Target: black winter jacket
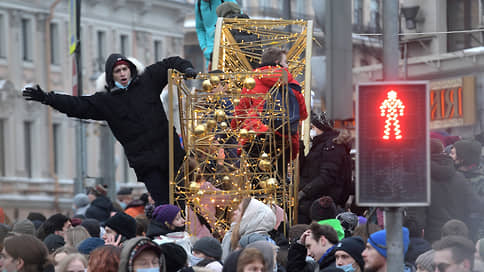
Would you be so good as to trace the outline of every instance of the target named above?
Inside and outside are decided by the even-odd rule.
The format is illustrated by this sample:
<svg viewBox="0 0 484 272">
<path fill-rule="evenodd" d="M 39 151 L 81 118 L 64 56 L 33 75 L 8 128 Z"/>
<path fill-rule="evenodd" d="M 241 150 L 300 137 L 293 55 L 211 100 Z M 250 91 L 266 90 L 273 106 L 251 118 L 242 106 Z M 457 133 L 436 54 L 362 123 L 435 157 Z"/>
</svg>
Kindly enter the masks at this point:
<svg viewBox="0 0 484 272">
<path fill-rule="evenodd" d="M 345 179 L 344 176 L 348 174 L 349 182 L 351 182 L 351 163 L 349 160 L 349 151 L 350 147 L 345 144 L 337 144 L 332 141 L 339 135 L 339 131 L 333 130 L 324 133 L 315 137 L 310 151 L 306 157 L 301 159 L 301 165 L 300 184 L 299 191 L 304 192 L 304 196 L 299 203 L 299 214 L 306 218 L 310 218 L 309 211 L 313 201 L 325 195 L 332 197 L 336 204 L 343 206 L 346 200 L 344 196 Z"/>
<path fill-rule="evenodd" d="M 85 216 L 88 218 L 92 218 L 96 219 L 100 222 L 104 222 L 105 221 L 109 218 L 111 213 L 114 209 L 113 205 L 110 199 L 105 196 L 98 196 L 97 198 L 92 201 L 90 205 L 86 211 Z"/>
<path fill-rule="evenodd" d="M 290 247 L 288 253 L 287 272 L 311 272 L 315 271 L 315 264 L 317 265 L 317 259 L 315 263 L 312 262 L 306 262 L 307 250 L 305 246 L 295 242 Z M 325 268 L 330 267 L 336 267 L 335 261 L 334 250 L 332 250 L 322 261 L 319 265 L 319 271 Z"/>
<path fill-rule="evenodd" d="M 152 219 L 149 224 L 147 229 L 146 236 L 150 238 L 151 239 L 156 239 L 158 236 L 163 235 L 174 232 L 181 232 L 185 230 L 184 227 L 180 227 L 176 228 L 173 230 L 169 229 L 165 224 L 158 221 L 154 219 Z"/>
<path fill-rule="evenodd" d="M 135 171 L 139 181 L 143 181 L 143 176 L 153 169 L 158 169 L 167 174 L 169 170 L 169 152 L 168 121 L 160 99 L 161 92 L 168 82 L 167 70 L 171 68 L 184 72 L 188 67 L 192 67 L 190 62 L 179 57 L 170 57 L 147 67 L 143 72 L 139 74 L 134 64 L 123 56 L 118 54 L 111 54 L 106 63 L 106 84 L 105 91 L 96 93 L 90 96 L 77 97 L 68 95 L 49 93 L 46 103 L 61 112 L 65 113 L 69 116 L 83 119 L 106 120 L 115 137 L 122 145 L 130 165 Z M 119 58 L 129 62 L 132 80 L 126 91 L 115 87 L 112 75 L 113 66 Z M 183 158 L 184 154 L 177 135 L 174 133 L 175 166 L 177 167 Z"/>
<path fill-rule="evenodd" d="M 431 154 L 431 203 L 429 207 L 423 208 L 416 208 L 417 212 L 415 216 L 424 227 L 424 238 L 431 243 L 441 238 L 441 227 L 448 221 L 452 219 L 457 219 L 462 221 L 468 225 L 470 212 L 474 210 L 475 203 L 479 203 L 469 184 L 462 174 L 456 171 L 453 160 L 447 154 Z"/>
</svg>

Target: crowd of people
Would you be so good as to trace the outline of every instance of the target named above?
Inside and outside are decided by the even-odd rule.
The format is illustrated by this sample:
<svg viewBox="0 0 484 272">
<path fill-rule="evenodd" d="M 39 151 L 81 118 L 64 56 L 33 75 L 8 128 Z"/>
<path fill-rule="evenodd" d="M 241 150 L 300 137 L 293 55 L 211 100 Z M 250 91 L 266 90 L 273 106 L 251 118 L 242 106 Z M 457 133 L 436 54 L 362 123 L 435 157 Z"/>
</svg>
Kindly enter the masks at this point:
<svg viewBox="0 0 484 272">
<path fill-rule="evenodd" d="M 74 197 L 72 215 L 57 213 L 46 218 L 43 214 L 32 212 L 25 218 L 10 222 L 0 215 L 0 271 L 90 271 L 169 271 L 234 271 L 241 272 L 264 271 L 298 272 L 303 271 L 387 271 L 387 256 L 386 231 L 383 224 L 383 210 L 379 208 L 363 209 L 353 203 L 354 189 L 353 161 L 350 154 L 352 138 L 337 128 L 324 112 L 310 116 L 312 138 L 309 153 L 304 155 L 298 132 L 290 135 L 278 134 L 279 140 L 287 140 L 292 146 L 294 158 L 300 153 L 300 185 L 297 194 L 297 224 L 290 226 L 282 208 L 250 197 L 241 200 L 230 216 L 230 227 L 224 230 L 189 233 L 195 223 L 184 218 L 190 209 L 169 204 L 168 185 L 169 161 L 174 159 L 177 168 L 185 154 L 180 142 L 174 141 L 174 158 L 168 156 L 168 121 L 159 96 L 166 84 L 168 69 L 178 69 L 187 78 L 197 77 L 191 62 L 179 57 L 171 57 L 144 68 L 137 60 L 113 53 L 106 61 L 105 73 L 98 80 L 98 91 L 95 95 L 78 97 L 44 91 L 38 86 L 25 88 L 22 95 L 28 100 L 38 101 L 72 117 L 107 121 L 115 137 L 123 146 L 130 165 L 135 171 L 139 181 L 146 185 L 147 192 L 133 198 L 133 192 L 127 188 L 120 190 L 115 201 L 108 199 L 105 186 L 97 185 Z M 431 136 L 431 206 L 406 209 L 402 231 L 406 271 L 472 272 L 484 270 L 484 176 L 481 166 L 481 142 L 434 132 Z M 250 129 L 261 135 L 271 128 L 258 117 L 264 109 L 264 100 L 248 96 L 268 92 L 279 77 L 257 77 L 254 89 L 243 89 L 242 94 L 248 95 L 233 108 L 232 129 Z M 207 64 L 211 61 L 214 27 L 217 16 L 241 16 L 240 9 L 232 0 L 220 5 L 219 1 L 201 0 L 196 2 L 197 16 L 197 30 Z M 300 86 L 288 71 L 286 51 L 275 48 L 265 48 L 257 71 L 279 76 L 286 70 L 291 91 L 297 100 L 299 122 L 308 117 Z M 226 150 L 220 157 L 237 157 L 237 151 Z"/>
</svg>

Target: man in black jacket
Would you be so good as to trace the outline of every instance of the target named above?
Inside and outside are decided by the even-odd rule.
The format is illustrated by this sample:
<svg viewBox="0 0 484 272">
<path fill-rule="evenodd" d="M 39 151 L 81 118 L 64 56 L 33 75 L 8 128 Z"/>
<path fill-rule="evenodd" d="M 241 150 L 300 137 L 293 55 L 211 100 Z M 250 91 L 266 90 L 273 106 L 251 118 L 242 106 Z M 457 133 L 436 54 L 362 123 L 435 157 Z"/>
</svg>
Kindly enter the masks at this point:
<svg viewBox="0 0 484 272">
<path fill-rule="evenodd" d="M 351 193 L 348 188 L 351 183 L 352 171 L 351 158 L 349 154 L 351 147 L 350 143 L 345 142 L 340 143 L 334 139 L 339 138 L 340 133 L 333 129 L 333 125 L 324 111 L 318 115 L 311 115 L 312 146 L 308 155 L 301 159 L 301 169 L 300 184 L 298 196 L 299 201 L 298 214 L 298 223 L 303 224 L 307 224 L 311 222 L 309 213 L 311 205 L 315 200 L 323 196 L 330 196 L 339 207 L 344 207 L 348 195 Z"/>
<path fill-rule="evenodd" d="M 23 92 L 23 96 L 28 100 L 34 100 L 50 106 L 72 117 L 84 119 L 106 120 L 115 137 L 123 146 L 130 166 L 135 170 L 138 180 L 144 183 L 157 205 L 169 202 L 169 139 L 168 135 L 169 127 L 167 118 L 160 99 L 160 94 L 168 81 L 167 71 L 172 68 L 185 73 L 186 78 L 197 76 L 190 62 L 179 57 L 171 57 L 155 63 L 143 69 L 136 66 L 134 59 L 129 59 L 120 54 L 111 54 L 108 58 L 105 65 L 105 82 L 104 89 L 95 93 L 94 95 L 78 97 L 53 93 L 54 92 L 45 93 L 39 86 L 26 88 Z M 174 159 L 176 168 L 181 163 L 184 153 L 178 140 L 178 136 L 174 134 Z"/>
</svg>

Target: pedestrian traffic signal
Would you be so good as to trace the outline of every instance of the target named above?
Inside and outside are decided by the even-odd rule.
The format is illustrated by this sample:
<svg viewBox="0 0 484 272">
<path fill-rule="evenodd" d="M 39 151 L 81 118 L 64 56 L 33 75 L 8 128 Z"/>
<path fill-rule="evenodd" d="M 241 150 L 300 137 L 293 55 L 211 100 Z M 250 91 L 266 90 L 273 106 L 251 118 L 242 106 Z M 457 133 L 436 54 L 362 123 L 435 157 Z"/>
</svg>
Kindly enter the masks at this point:
<svg viewBox="0 0 484 272">
<path fill-rule="evenodd" d="M 428 205 L 430 201 L 429 134 L 429 108 L 428 83 L 424 81 L 409 81 L 407 82 L 388 82 L 366 83 L 357 85 L 356 116 L 356 146 L 357 150 L 356 163 L 356 201 L 359 206 L 386 206 L 391 207 Z"/>
</svg>

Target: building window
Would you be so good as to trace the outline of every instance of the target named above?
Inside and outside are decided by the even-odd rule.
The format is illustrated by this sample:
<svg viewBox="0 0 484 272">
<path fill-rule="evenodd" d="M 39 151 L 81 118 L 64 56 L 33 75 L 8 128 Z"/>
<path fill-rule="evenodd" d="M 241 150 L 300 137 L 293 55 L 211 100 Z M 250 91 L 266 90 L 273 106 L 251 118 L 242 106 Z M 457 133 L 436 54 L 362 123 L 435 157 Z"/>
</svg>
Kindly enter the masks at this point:
<svg viewBox="0 0 484 272">
<path fill-rule="evenodd" d="M 381 32 L 380 21 L 380 0 L 371 0 L 370 5 L 370 27 L 373 31 L 374 32 Z"/>
<path fill-rule="evenodd" d="M 5 15 L 0 13 L 0 58 L 6 58 L 7 47 L 6 49 L 7 44 L 6 40 L 7 40 L 6 21 L 6 17 Z"/>
<path fill-rule="evenodd" d="M 32 122 L 28 121 L 24 121 L 24 160 L 27 177 L 32 178 Z"/>
<path fill-rule="evenodd" d="M 61 135 L 60 124 L 53 124 L 53 154 L 54 158 L 53 159 L 54 167 L 54 171 L 57 176 L 59 174 L 60 156 L 60 145 Z"/>
<path fill-rule="evenodd" d="M 129 40 L 128 35 L 123 34 L 121 35 L 120 36 L 120 50 L 121 54 L 125 56 L 129 56 L 130 55 L 129 44 Z"/>
<path fill-rule="evenodd" d="M 32 20 L 30 19 L 23 18 L 21 21 L 21 30 L 22 56 L 22 60 L 31 62 L 33 58 L 32 37 L 33 33 L 32 28 Z"/>
<path fill-rule="evenodd" d="M 106 33 L 103 31 L 97 31 L 97 57 L 98 63 L 104 63 L 105 61 L 106 53 Z"/>
<path fill-rule="evenodd" d="M 162 41 L 158 40 L 155 40 L 154 43 L 154 52 L 155 62 L 158 61 L 160 61 L 162 58 Z"/>
<path fill-rule="evenodd" d="M 363 22 L 363 0 L 354 0 L 353 3 L 354 3 L 353 14 L 353 24 L 358 26 L 362 26 Z"/>
<path fill-rule="evenodd" d="M 51 23 L 50 26 L 50 43 L 51 49 L 50 47 L 51 59 L 51 64 L 56 65 L 60 63 L 60 59 L 59 38 L 59 25 L 56 23 Z"/>
<path fill-rule="evenodd" d="M 5 148 L 5 123 L 6 125 L 5 119 L 0 119 L 0 176 L 4 176 L 6 175 L 5 158 L 6 151 Z"/>
</svg>

